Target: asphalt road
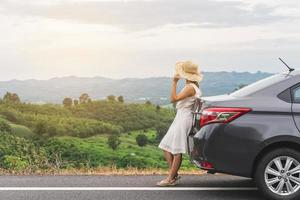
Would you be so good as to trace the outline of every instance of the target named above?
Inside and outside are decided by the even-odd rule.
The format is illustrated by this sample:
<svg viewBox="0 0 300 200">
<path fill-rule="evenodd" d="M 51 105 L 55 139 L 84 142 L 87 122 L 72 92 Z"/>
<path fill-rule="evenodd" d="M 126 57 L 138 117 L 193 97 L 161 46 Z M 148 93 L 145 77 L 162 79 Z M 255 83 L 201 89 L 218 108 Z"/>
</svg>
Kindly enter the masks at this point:
<svg viewBox="0 0 300 200">
<path fill-rule="evenodd" d="M 53 200 L 51 199 L 62 200 L 136 200 L 134 199 L 143 200 L 149 199 L 154 200 L 167 200 L 165 199 L 179 200 L 183 199 L 188 200 L 230 200 L 259 200 L 264 199 L 257 190 L 252 180 L 238 177 L 223 175 L 207 175 L 197 176 L 187 175 L 182 177 L 179 183 L 176 187 L 162 188 L 155 186 L 155 183 L 163 178 L 163 176 L 0 176 L 0 199 L 11 200 Z"/>
</svg>

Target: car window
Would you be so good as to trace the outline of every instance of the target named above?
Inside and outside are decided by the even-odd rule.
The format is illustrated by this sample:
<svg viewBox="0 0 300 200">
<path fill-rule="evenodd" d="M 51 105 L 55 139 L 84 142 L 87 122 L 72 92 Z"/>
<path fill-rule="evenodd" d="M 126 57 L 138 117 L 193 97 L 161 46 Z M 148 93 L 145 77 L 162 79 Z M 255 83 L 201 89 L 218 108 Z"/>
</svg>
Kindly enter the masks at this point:
<svg viewBox="0 0 300 200">
<path fill-rule="evenodd" d="M 245 87 L 230 94 L 232 96 L 240 97 L 244 97 L 252 94 L 260 90 L 270 86 L 279 82 L 280 82 L 288 77 L 286 74 L 277 74 L 272 76 L 271 76 L 256 82 Z"/>
<path fill-rule="evenodd" d="M 292 90 L 293 102 L 296 103 L 300 103 L 300 86 L 298 86 Z"/>
</svg>

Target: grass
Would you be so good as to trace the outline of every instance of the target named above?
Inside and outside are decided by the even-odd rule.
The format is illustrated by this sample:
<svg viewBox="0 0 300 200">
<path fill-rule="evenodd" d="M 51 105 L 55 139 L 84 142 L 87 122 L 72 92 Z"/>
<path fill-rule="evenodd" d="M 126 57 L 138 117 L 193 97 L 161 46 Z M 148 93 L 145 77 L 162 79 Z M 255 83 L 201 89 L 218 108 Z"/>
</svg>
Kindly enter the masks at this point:
<svg viewBox="0 0 300 200">
<path fill-rule="evenodd" d="M 142 130 L 140 131 L 133 131 L 121 134 L 120 137 L 121 143 L 116 150 L 112 150 L 107 143 L 108 135 L 99 135 L 87 138 L 82 138 L 67 136 L 58 136 L 50 138 L 50 140 L 54 140 L 56 143 L 46 143 L 45 148 L 48 152 L 61 153 L 61 169 L 57 169 L 53 168 L 37 170 L 37 173 L 46 174 L 117 174 L 124 175 L 129 174 L 133 175 L 158 174 L 166 174 L 168 167 L 166 161 L 164 160 L 162 151 L 158 147 L 158 143 L 155 139 L 157 133 L 153 130 Z M 28 128 L 24 126 L 15 124 L 7 121 L 10 125 L 12 130 L 12 134 L 18 137 L 29 139 L 33 138 L 35 134 Z M 191 163 L 186 155 L 183 156 L 182 169 L 183 173 L 202 173 Z M 150 142 L 146 146 L 142 147 L 138 146 L 135 138 L 140 134 L 145 134 Z M 10 174 L 21 173 L 28 174 L 35 173 L 28 169 L 23 172 L 19 172 L 0 170 L 1 174 Z"/>
<path fill-rule="evenodd" d="M 167 164 L 164 159 L 162 151 L 156 146 L 159 144 L 149 144 L 143 147 L 138 146 L 135 139 L 137 135 L 142 133 L 146 135 L 150 141 L 154 141 L 156 136 L 155 131 L 151 130 L 146 131 L 148 132 L 138 131 L 134 131 L 127 133 L 121 134 L 120 138 L 121 142 L 120 146 L 115 150 L 113 150 L 108 146 L 107 141 L 108 135 L 95 136 L 84 139 L 66 136 L 59 137 L 55 137 L 55 140 L 59 142 L 59 147 L 61 147 L 62 155 L 63 159 L 72 162 L 78 161 L 78 158 L 86 156 L 88 157 L 88 163 L 82 163 L 86 166 L 93 168 L 112 166 L 116 165 L 119 168 L 126 168 L 135 167 L 140 169 L 149 168 L 160 169 L 165 170 L 168 168 Z M 182 170 L 197 170 L 197 168 L 191 163 L 186 155 L 184 155 L 182 165 Z M 49 147 L 53 149 L 50 151 L 57 151 L 54 145 Z"/>
<path fill-rule="evenodd" d="M 131 167 L 124 169 L 119 169 L 114 166 L 110 167 L 106 167 L 94 168 L 86 169 L 88 168 L 83 168 L 77 169 L 79 168 L 59 169 L 55 169 L 55 168 L 44 170 L 41 169 L 33 172 L 34 171 L 23 171 L 23 172 L 1 169 L 0 170 L 0 175 L 55 175 L 94 175 L 109 176 L 116 175 L 125 176 L 146 175 L 167 175 L 169 171 L 162 169 L 157 169 L 153 168 L 141 169 Z M 196 169 L 197 170 L 187 170 L 181 169 L 178 174 L 185 175 L 202 175 L 206 173 L 205 171 Z"/>
</svg>

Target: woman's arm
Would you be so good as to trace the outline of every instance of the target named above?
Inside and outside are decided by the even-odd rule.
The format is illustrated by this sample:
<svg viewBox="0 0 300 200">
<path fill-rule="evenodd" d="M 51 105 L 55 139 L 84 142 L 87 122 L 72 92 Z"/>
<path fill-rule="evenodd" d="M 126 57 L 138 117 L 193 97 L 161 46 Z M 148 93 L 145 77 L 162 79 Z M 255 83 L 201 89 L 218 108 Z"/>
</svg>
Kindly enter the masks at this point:
<svg viewBox="0 0 300 200">
<path fill-rule="evenodd" d="M 195 91 L 196 92 L 193 87 L 189 85 L 182 90 L 179 94 L 176 94 L 177 83 L 178 83 L 179 78 L 176 74 L 173 79 L 173 81 L 171 89 L 171 94 L 170 99 L 171 103 L 173 103 L 181 100 L 187 97 L 189 97 L 195 95 Z"/>
</svg>

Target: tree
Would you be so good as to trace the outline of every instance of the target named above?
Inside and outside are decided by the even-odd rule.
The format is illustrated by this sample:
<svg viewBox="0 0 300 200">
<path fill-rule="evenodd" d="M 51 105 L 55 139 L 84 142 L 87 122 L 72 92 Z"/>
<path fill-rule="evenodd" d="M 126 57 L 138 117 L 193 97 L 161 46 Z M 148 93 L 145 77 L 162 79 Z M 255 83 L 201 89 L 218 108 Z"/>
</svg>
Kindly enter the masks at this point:
<svg viewBox="0 0 300 200">
<path fill-rule="evenodd" d="M 158 104 L 156 107 L 156 111 L 160 111 L 161 108 Z"/>
<path fill-rule="evenodd" d="M 15 103 L 20 103 L 21 102 L 19 96 L 15 93 L 13 93 L 11 97 L 11 101 Z"/>
<path fill-rule="evenodd" d="M 90 98 L 88 94 L 87 93 L 83 93 L 79 98 L 79 102 L 82 104 L 83 103 L 87 103 L 89 98 Z"/>
<path fill-rule="evenodd" d="M 112 134 L 114 135 L 109 136 L 107 142 L 107 143 L 110 147 L 111 148 L 114 150 L 116 150 L 119 145 L 121 144 L 121 140 L 120 140 L 118 135 L 116 134 Z"/>
<path fill-rule="evenodd" d="M 67 97 L 65 99 L 64 97 L 63 103 L 64 107 L 71 107 L 73 103 L 73 100 L 71 98 Z"/>
<path fill-rule="evenodd" d="M 11 93 L 9 92 L 8 92 L 4 95 L 3 100 L 5 102 L 10 102 L 11 97 Z"/>
<path fill-rule="evenodd" d="M 16 93 L 12 93 L 8 92 L 4 95 L 3 100 L 4 102 L 19 103 L 21 103 L 21 101 L 19 97 Z"/>
<path fill-rule="evenodd" d="M 76 107 L 79 103 L 79 102 L 76 98 L 73 102 Z"/>
<path fill-rule="evenodd" d="M 115 101 L 116 99 L 117 98 L 113 95 L 108 95 L 110 96 L 107 96 L 108 101 Z"/>
<path fill-rule="evenodd" d="M 152 105 L 151 101 L 148 100 L 144 103 L 147 105 Z"/>
<path fill-rule="evenodd" d="M 138 146 L 142 147 L 147 145 L 148 141 L 148 139 L 146 135 L 144 134 L 139 134 L 138 136 L 137 134 L 136 140 L 136 144 L 137 142 Z"/>
<path fill-rule="evenodd" d="M 124 97 L 122 96 L 118 96 L 118 98 L 117 98 L 119 102 L 124 103 Z"/>
</svg>

